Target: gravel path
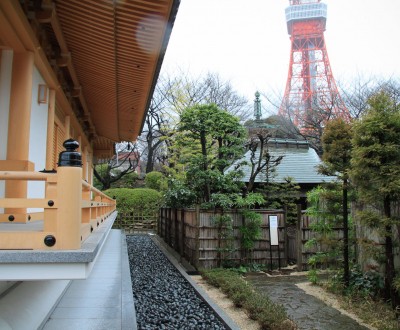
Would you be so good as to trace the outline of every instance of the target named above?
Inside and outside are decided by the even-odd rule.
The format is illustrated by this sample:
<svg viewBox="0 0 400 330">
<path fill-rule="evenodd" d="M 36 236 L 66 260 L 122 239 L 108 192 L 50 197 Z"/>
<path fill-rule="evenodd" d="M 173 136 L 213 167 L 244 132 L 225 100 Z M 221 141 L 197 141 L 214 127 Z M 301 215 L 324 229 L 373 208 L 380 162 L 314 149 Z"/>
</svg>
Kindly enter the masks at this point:
<svg viewBox="0 0 400 330">
<path fill-rule="evenodd" d="M 127 235 L 127 243 L 131 274 L 133 294 L 135 303 L 138 330 L 145 329 L 206 329 L 221 330 L 226 328 L 209 307 L 198 296 L 188 281 L 186 281 L 154 243 L 148 235 Z"/>
</svg>

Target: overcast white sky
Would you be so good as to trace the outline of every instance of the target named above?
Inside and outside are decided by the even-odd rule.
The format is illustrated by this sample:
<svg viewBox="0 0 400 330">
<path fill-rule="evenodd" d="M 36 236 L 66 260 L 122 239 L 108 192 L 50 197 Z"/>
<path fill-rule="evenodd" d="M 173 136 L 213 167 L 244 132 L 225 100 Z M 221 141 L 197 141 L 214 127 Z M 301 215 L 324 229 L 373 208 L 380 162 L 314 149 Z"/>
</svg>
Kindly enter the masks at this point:
<svg viewBox="0 0 400 330">
<path fill-rule="evenodd" d="M 284 10 L 289 4 L 289 0 L 181 0 L 180 6 L 163 64 L 162 71 L 172 72 L 179 67 L 193 76 L 213 72 L 219 73 L 224 80 L 229 80 L 238 92 L 250 100 L 254 99 L 256 89 L 265 94 L 283 92 L 288 74 L 290 43 L 287 31 Z M 325 38 L 332 71 L 337 81 L 348 82 L 360 74 L 366 76 L 400 77 L 400 0 L 323 0 L 328 6 L 328 14 Z"/>
</svg>

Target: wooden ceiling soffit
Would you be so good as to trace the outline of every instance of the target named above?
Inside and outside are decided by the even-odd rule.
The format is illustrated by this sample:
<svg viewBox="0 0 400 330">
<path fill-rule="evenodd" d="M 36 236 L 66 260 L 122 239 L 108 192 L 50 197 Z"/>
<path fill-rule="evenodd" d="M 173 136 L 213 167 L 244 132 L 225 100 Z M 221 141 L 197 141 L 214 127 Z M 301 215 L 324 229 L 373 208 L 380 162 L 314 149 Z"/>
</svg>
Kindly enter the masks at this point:
<svg viewBox="0 0 400 330">
<path fill-rule="evenodd" d="M 70 71 L 76 94 L 84 104 L 85 114 L 90 116 L 98 138 L 94 145 L 101 151 L 104 139 L 117 142 L 135 140 L 141 130 L 159 72 L 172 27 L 179 4 L 179 0 L 85 0 L 53 0 L 54 6 L 51 11 L 37 18 L 50 21 L 58 39 L 62 39 L 60 46 L 63 55 L 59 60 L 60 65 L 66 65 Z M 71 61 L 67 60 L 70 52 Z"/>
</svg>

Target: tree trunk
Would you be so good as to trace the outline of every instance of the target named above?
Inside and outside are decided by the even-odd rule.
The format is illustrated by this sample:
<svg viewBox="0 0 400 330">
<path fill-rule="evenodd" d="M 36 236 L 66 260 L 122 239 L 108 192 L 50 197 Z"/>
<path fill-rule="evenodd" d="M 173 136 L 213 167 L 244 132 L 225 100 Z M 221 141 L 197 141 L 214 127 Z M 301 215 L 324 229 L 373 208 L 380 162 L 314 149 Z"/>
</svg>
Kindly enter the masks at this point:
<svg viewBox="0 0 400 330">
<path fill-rule="evenodd" d="M 154 162 L 153 160 L 154 150 L 150 142 L 148 145 L 148 150 L 147 161 L 146 168 L 145 172 L 148 173 L 152 172 L 154 168 Z"/>
</svg>

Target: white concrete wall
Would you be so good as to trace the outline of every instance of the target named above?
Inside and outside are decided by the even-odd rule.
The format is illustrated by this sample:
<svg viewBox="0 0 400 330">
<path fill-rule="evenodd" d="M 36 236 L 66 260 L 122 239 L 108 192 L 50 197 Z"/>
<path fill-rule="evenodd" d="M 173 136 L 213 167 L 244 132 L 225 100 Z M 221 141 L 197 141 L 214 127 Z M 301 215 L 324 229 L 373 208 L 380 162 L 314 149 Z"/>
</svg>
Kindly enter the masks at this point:
<svg viewBox="0 0 400 330">
<path fill-rule="evenodd" d="M 33 84 L 31 108 L 30 137 L 29 144 L 29 161 L 33 162 L 35 166 L 35 171 L 45 170 L 46 160 L 47 123 L 48 115 L 48 103 L 44 104 L 38 104 L 38 94 L 39 84 L 46 84 L 36 68 L 34 68 L 33 77 Z M 44 198 L 45 194 L 45 183 L 38 181 L 28 182 L 28 198 Z M 41 209 L 28 209 L 28 212 L 39 212 L 44 211 Z"/>
<path fill-rule="evenodd" d="M 8 131 L 9 111 L 10 101 L 11 83 L 12 71 L 13 51 L 9 50 L 2 50 L 0 53 L 1 58 L 0 77 L 0 142 L 0 160 L 5 160 L 7 152 Z M 0 198 L 4 198 L 5 194 L 5 182 L 0 180 Z M 4 209 L 0 207 L 0 213 L 4 213 Z"/>
</svg>

